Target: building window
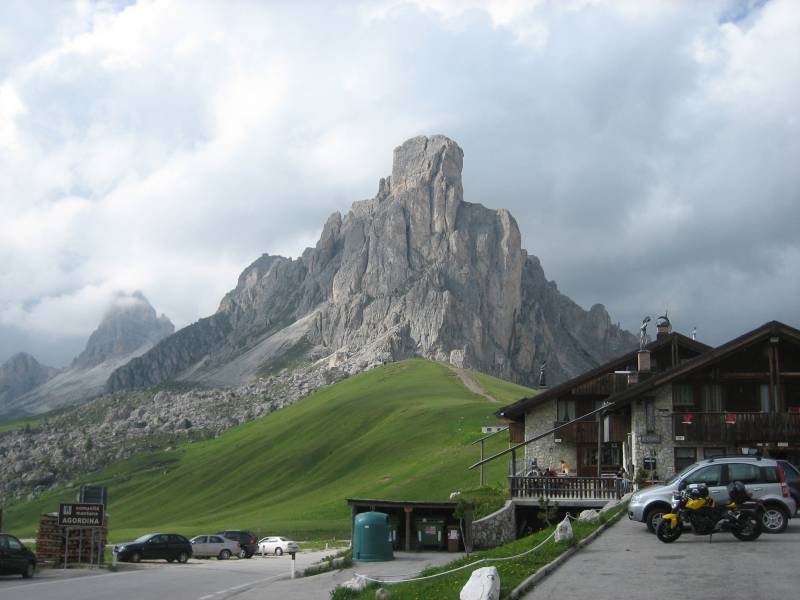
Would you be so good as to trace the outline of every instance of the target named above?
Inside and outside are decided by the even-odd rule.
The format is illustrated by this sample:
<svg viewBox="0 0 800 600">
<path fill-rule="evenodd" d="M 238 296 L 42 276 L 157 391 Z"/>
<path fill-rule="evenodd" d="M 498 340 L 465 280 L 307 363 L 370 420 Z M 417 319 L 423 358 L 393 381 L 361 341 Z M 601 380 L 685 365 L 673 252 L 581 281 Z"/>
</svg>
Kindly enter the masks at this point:
<svg viewBox="0 0 800 600">
<path fill-rule="evenodd" d="M 677 447 L 674 449 L 675 457 L 675 471 L 679 472 L 693 463 L 697 462 L 697 449 L 693 447 Z"/>
<path fill-rule="evenodd" d="M 723 456 L 727 453 L 724 447 L 708 447 L 703 449 L 703 454 L 705 459 L 713 458 Z"/>
<path fill-rule="evenodd" d="M 559 399 L 557 405 L 558 422 L 568 422 L 574 420 L 576 417 L 576 405 L 575 400 L 563 400 Z"/>
<path fill-rule="evenodd" d="M 648 433 L 656 433 L 656 415 L 655 402 L 653 398 L 644 400 L 645 413 L 646 431 Z"/>
<path fill-rule="evenodd" d="M 694 392 L 692 384 L 674 384 L 672 388 L 673 392 L 673 407 L 694 407 Z"/>
<path fill-rule="evenodd" d="M 722 412 L 722 398 L 721 389 L 718 384 L 704 384 L 702 387 L 702 410 L 705 412 Z"/>
</svg>

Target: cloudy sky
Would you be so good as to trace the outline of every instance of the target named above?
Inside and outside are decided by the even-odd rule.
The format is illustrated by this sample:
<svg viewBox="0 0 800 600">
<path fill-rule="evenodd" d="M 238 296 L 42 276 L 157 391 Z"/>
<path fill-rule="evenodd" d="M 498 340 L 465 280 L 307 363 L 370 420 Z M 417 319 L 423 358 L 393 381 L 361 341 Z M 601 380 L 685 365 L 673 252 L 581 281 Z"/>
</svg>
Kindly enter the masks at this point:
<svg viewBox="0 0 800 600">
<path fill-rule="evenodd" d="M 541 258 L 547 276 L 584 307 L 603 302 L 614 320 L 635 331 L 643 315 L 669 310 L 676 327 L 688 333 L 696 325 L 701 340 L 717 344 L 774 318 L 800 327 L 800 1 L 725 0 L 699 2 L 394 0 L 373 2 L 161 1 L 116 2 L 6 0 L 0 4 L 0 362 L 21 349 L 59 367 L 77 354 L 116 290 L 140 290 L 180 327 L 213 312 L 242 269 L 263 252 L 296 256 L 316 239 L 328 214 L 375 194 L 379 177 L 389 174 L 393 148 L 414 135 L 444 133 L 457 141 L 465 151 L 465 200 L 510 209 L 521 227 L 524 247 Z"/>
</svg>

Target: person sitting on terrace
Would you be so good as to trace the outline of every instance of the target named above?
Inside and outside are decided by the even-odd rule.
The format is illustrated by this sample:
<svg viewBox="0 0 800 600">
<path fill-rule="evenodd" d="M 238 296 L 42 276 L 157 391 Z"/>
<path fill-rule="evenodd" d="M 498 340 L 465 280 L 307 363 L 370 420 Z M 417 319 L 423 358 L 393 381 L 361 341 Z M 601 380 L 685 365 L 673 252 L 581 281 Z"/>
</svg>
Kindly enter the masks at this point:
<svg viewBox="0 0 800 600">
<path fill-rule="evenodd" d="M 561 464 L 561 472 L 566 476 L 569 472 L 569 468 L 567 463 L 562 459 L 560 462 Z"/>
</svg>

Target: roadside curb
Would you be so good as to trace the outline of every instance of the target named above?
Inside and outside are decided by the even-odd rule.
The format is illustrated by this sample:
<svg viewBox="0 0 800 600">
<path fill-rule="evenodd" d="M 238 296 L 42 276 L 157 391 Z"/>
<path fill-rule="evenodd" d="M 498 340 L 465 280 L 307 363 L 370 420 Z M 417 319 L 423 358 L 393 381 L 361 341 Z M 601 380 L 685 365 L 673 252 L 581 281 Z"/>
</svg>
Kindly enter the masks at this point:
<svg viewBox="0 0 800 600">
<path fill-rule="evenodd" d="M 565 552 L 524 580 L 516 587 L 511 592 L 509 596 L 510 600 L 517 600 L 532 589 L 543 579 L 555 571 L 572 556 L 580 550 L 589 544 L 607 529 L 617 523 L 624 514 L 624 510 L 611 521 L 602 524 L 593 532 L 574 546 Z"/>
</svg>

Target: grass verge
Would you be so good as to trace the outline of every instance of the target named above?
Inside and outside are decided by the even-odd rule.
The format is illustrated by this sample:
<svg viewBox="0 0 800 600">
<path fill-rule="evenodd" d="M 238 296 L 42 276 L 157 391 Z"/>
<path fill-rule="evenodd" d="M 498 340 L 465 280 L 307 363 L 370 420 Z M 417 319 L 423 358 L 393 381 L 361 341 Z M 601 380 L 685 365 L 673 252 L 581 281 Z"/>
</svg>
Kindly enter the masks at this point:
<svg viewBox="0 0 800 600">
<path fill-rule="evenodd" d="M 483 563 L 475 567 L 495 566 L 499 572 L 501 583 L 501 599 L 508 598 L 511 591 L 539 569 L 547 565 L 574 545 L 589 536 L 605 523 L 616 522 L 625 512 L 627 504 L 622 504 L 602 515 L 597 523 L 573 522 L 574 541 L 571 545 L 552 542 L 547 543 L 535 552 L 513 560 Z M 464 570 L 427 581 L 391 585 L 386 587 L 390 589 L 392 600 L 457 600 L 473 569 Z M 526 537 L 496 548 L 484 551 L 479 551 L 443 566 L 422 571 L 419 576 L 426 576 L 445 572 L 457 567 L 473 563 L 481 559 L 507 557 L 518 555 L 538 545 L 554 532 L 555 527 L 550 527 Z M 373 584 L 361 593 L 354 593 L 339 587 L 331 595 L 332 600 L 364 600 L 374 598 L 378 584 Z"/>
</svg>

